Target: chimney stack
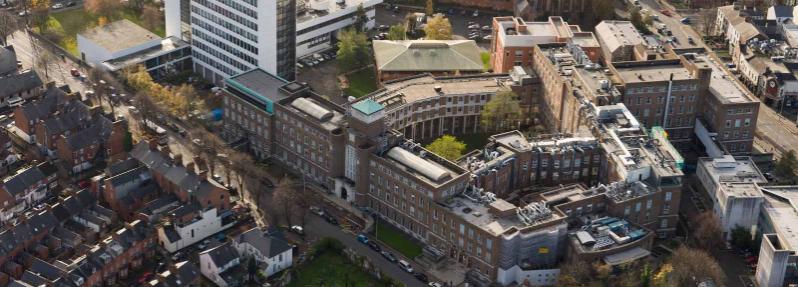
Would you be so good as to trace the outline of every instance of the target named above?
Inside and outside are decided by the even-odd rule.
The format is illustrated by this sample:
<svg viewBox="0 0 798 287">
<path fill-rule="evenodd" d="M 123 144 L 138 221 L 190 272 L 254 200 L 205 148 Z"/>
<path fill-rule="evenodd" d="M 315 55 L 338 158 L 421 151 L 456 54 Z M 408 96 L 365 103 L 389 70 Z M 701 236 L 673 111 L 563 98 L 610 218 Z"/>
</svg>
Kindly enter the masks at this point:
<svg viewBox="0 0 798 287">
<path fill-rule="evenodd" d="M 180 166 L 184 165 L 183 164 L 182 155 L 181 153 L 174 153 L 176 154 L 172 154 L 175 165 Z"/>
<path fill-rule="evenodd" d="M 206 170 L 201 170 L 198 174 L 198 175 L 202 182 L 203 181 L 207 181 L 207 175 L 208 171 Z"/>
<path fill-rule="evenodd" d="M 190 172 L 196 172 L 195 165 L 195 163 L 194 162 L 190 162 L 186 164 L 186 169 Z"/>
</svg>

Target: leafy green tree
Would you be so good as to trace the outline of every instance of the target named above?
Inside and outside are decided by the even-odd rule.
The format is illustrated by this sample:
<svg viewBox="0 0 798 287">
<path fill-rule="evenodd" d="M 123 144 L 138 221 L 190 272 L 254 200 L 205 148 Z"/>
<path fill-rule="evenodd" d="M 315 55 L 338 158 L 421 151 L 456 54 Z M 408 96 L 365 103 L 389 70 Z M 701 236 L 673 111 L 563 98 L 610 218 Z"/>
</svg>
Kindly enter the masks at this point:
<svg viewBox="0 0 798 287">
<path fill-rule="evenodd" d="M 356 17 L 354 25 L 357 29 L 359 31 L 364 31 L 368 22 L 368 17 L 364 8 L 362 4 L 359 4 L 356 11 Z"/>
<path fill-rule="evenodd" d="M 388 32 L 388 40 L 398 41 L 399 40 L 405 40 L 406 38 L 406 31 L 404 25 L 400 24 L 396 24 L 392 26 L 391 26 Z"/>
<path fill-rule="evenodd" d="M 776 162 L 775 169 L 776 174 L 780 176 L 785 178 L 792 179 L 795 177 L 795 169 L 798 168 L 798 160 L 795 155 L 794 151 L 791 150 L 784 154 L 783 154 L 781 158 Z"/>
<path fill-rule="evenodd" d="M 339 33 L 339 39 L 337 57 L 339 68 L 343 73 L 363 66 L 369 61 L 369 49 L 366 35 L 363 33 L 350 28 Z"/>
<path fill-rule="evenodd" d="M 426 40 L 452 40 L 452 27 L 450 22 L 448 18 L 443 17 L 443 15 L 437 15 L 433 17 L 428 18 L 426 26 L 424 27 L 425 37 Z"/>
<path fill-rule="evenodd" d="M 517 94 L 509 90 L 503 90 L 494 95 L 488 103 L 484 107 L 480 115 L 480 120 L 484 129 L 491 131 L 504 131 L 514 129 L 520 121 L 522 114 L 519 101 L 517 98 Z"/>
<path fill-rule="evenodd" d="M 753 249 L 753 239 L 749 230 L 742 226 L 736 225 L 731 231 L 731 242 L 735 247 L 747 249 Z"/>
<path fill-rule="evenodd" d="M 455 137 L 451 135 L 444 135 L 426 146 L 426 150 L 427 149 L 436 154 L 448 160 L 455 160 L 461 157 L 466 148 L 466 144 Z"/>
<path fill-rule="evenodd" d="M 30 4 L 31 6 L 31 14 L 34 25 L 39 28 L 39 33 L 44 33 L 48 30 L 48 25 L 50 9 L 51 0 L 31 0 Z"/>
<path fill-rule="evenodd" d="M 434 14 L 434 5 L 433 0 L 427 0 L 426 3 L 425 9 L 426 15 L 431 16 Z"/>
</svg>

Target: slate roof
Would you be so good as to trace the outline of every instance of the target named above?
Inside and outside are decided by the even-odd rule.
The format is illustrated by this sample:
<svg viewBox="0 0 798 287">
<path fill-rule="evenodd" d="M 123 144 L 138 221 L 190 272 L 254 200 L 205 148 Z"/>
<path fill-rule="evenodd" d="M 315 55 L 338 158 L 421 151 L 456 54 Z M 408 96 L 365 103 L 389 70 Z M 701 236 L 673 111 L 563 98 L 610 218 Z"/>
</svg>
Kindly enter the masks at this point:
<svg viewBox="0 0 798 287">
<path fill-rule="evenodd" d="M 276 256 L 291 249 L 291 246 L 285 241 L 275 236 L 270 236 L 257 228 L 253 228 L 241 234 L 235 238 L 237 243 L 247 243 L 251 245 L 263 255 L 269 258 Z"/>
<path fill-rule="evenodd" d="M 204 254 L 208 254 L 210 258 L 217 267 L 223 266 L 234 260 L 239 258 L 238 252 L 229 241 L 223 244 L 211 249 L 201 252 L 200 255 Z"/>
<path fill-rule="evenodd" d="M 0 98 L 7 98 L 20 92 L 33 89 L 42 86 L 43 84 L 42 80 L 36 72 L 32 70 L 28 70 L 17 74 L 12 74 L 0 77 L 0 87 L 5 87 L 0 90 Z"/>
<path fill-rule="evenodd" d="M 29 270 L 26 270 L 23 274 L 19 281 L 21 281 L 28 284 L 32 286 L 37 286 L 46 285 L 48 280 L 34 273 Z"/>
<path fill-rule="evenodd" d="M 107 167 L 106 174 L 110 177 L 121 173 L 126 172 L 140 166 L 139 161 L 133 158 L 129 158 L 122 161 L 112 164 Z"/>
<path fill-rule="evenodd" d="M 44 91 L 43 95 L 37 100 L 24 104 L 20 109 L 27 119 L 35 122 L 41 119 L 49 117 L 54 112 L 55 112 L 60 103 L 64 103 L 67 99 L 67 92 L 55 87 L 51 87 Z M 79 104 L 85 107 L 82 103 Z"/>
<path fill-rule="evenodd" d="M 26 189 L 36 184 L 40 181 L 44 180 L 46 177 L 42 171 L 36 167 L 30 167 L 27 169 L 22 171 L 17 174 L 7 178 L 3 184 L 4 187 L 11 195 L 16 196 L 24 193 Z"/>
<path fill-rule="evenodd" d="M 8 46 L 4 47 L 0 47 L 0 75 L 11 73 L 17 70 L 17 58 L 16 53 L 13 46 Z"/>
<path fill-rule="evenodd" d="M 194 264 L 187 261 L 175 263 L 175 268 L 174 272 L 170 271 L 164 273 L 168 274 L 164 277 L 159 278 L 159 282 L 154 286 L 169 287 L 180 287 L 185 286 L 191 282 L 195 282 L 199 278 L 200 274 L 199 268 Z"/>
<path fill-rule="evenodd" d="M 66 143 L 72 150 L 77 150 L 100 144 L 105 143 L 110 136 L 113 128 L 113 123 L 104 117 L 100 116 L 93 121 L 91 125 L 81 130 L 71 134 L 65 137 Z"/>
<path fill-rule="evenodd" d="M 415 40 L 399 41 L 377 40 L 373 42 L 374 55 L 378 69 L 384 71 L 482 71 L 484 67 L 481 58 L 479 48 L 473 40 L 450 40 L 446 41 L 430 40 Z"/>
<path fill-rule="evenodd" d="M 185 190 L 190 194 L 195 195 L 195 198 L 202 200 L 215 188 L 225 189 L 225 188 L 210 180 L 203 180 L 193 171 L 189 171 L 185 166 L 179 165 L 174 165 L 171 160 L 163 153 L 159 151 L 151 149 L 147 142 L 141 141 L 134 148 L 130 153 L 132 157 L 138 160 L 153 171 L 164 176 L 171 183 Z"/>
<path fill-rule="evenodd" d="M 53 281 L 61 277 L 64 271 L 38 258 L 34 257 L 31 263 L 31 267 L 29 268 L 30 272 L 34 273 L 38 275 L 51 281 Z"/>
</svg>

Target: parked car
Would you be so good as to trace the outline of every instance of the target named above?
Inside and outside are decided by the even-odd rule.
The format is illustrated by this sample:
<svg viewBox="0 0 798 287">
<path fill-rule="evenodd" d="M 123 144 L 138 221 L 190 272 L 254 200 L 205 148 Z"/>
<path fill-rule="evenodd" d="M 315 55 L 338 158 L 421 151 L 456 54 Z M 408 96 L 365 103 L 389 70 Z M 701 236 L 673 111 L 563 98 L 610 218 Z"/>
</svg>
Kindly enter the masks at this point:
<svg viewBox="0 0 798 287">
<path fill-rule="evenodd" d="M 339 224 L 336 218 L 328 214 L 325 217 L 324 215 L 325 220 L 329 223 L 333 225 L 337 225 Z"/>
<path fill-rule="evenodd" d="M 384 250 L 379 253 L 384 257 L 384 258 L 390 262 L 397 262 L 397 259 L 391 252 Z"/>
<path fill-rule="evenodd" d="M 358 234 L 356 238 L 357 238 L 357 241 L 362 242 L 360 243 L 366 244 L 370 241 L 369 240 L 367 236 L 363 234 Z"/>
<path fill-rule="evenodd" d="M 466 28 L 471 29 L 480 29 L 480 26 L 477 24 L 473 24 L 471 25 L 470 25 Z"/>
<path fill-rule="evenodd" d="M 668 16 L 672 16 L 672 13 L 668 10 L 664 9 L 659 11 L 664 15 Z"/>
<path fill-rule="evenodd" d="M 80 75 L 80 73 L 78 69 L 74 68 L 70 69 L 70 72 L 71 76 L 75 77 L 79 77 Z"/>
<path fill-rule="evenodd" d="M 479 11 L 477 10 L 475 10 L 472 15 L 474 17 L 478 17 L 479 15 Z"/>
<path fill-rule="evenodd" d="M 477 35 L 472 35 L 467 38 L 470 40 L 481 40 L 481 36 Z"/>
<path fill-rule="evenodd" d="M 414 272 L 413 275 L 416 278 L 420 281 L 424 283 L 427 283 L 429 281 L 427 276 L 425 274 L 418 272 Z"/>
<path fill-rule="evenodd" d="M 695 45 L 696 44 L 694 40 L 691 36 L 688 36 L 688 43 Z"/>
<path fill-rule="evenodd" d="M 76 5 L 76 2 L 72 1 L 68 2 L 67 2 L 66 6 L 68 7 L 72 7 Z"/>
<path fill-rule="evenodd" d="M 378 26 L 377 30 L 382 31 L 387 31 L 389 28 L 389 26 L 385 25 L 382 25 Z"/>
<path fill-rule="evenodd" d="M 309 209 L 312 213 L 317 215 L 320 216 L 324 216 L 325 214 L 325 212 L 320 208 L 316 206 L 310 206 Z"/>
<path fill-rule="evenodd" d="M 303 235 L 305 235 L 304 231 L 302 227 L 297 225 L 295 225 L 290 227 L 290 231 L 299 235 L 305 236 Z"/>
<path fill-rule="evenodd" d="M 54 10 L 60 9 L 65 7 L 64 6 L 64 5 L 60 3 L 59 3 L 52 5 L 51 9 L 52 8 Z"/>
<path fill-rule="evenodd" d="M 428 287 L 442 287 L 444 286 L 440 283 L 436 282 L 429 282 L 428 285 Z"/>
<path fill-rule="evenodd" d="M 369 240 L 366 244 L 373 250 L 377 252 L 379 252 L 381 251 L 381 247 L 374 241 L 373 240 Z"/>
<path fill-rule="evenodd" d="M 399 260 L 398 263 L 399 266 L 405 271 L 409 273 L 413 273 L 414 271 L 414 270 L 410 264 L 407 261 L 403 260 Z"/>
<path fill-rule="evenodd" d="M 680 19 L 680 22 L 683 24 L 688 24 L 690 23 L 690 19 L 685 17 L 685 18 Z"/>
<path fill-rule="evenodd" d="M 485 25 L 484 27 L 483 25 L 481 29 L 484 31 L 490 31 L 492 30 L 491 26 Z"/>
<path fill-rule="evenodd" d="M 493 36 L 491 35 L 487 35 L 482 38 L 485 40 L 492 40 L 493 38 Z"/>
</svg>

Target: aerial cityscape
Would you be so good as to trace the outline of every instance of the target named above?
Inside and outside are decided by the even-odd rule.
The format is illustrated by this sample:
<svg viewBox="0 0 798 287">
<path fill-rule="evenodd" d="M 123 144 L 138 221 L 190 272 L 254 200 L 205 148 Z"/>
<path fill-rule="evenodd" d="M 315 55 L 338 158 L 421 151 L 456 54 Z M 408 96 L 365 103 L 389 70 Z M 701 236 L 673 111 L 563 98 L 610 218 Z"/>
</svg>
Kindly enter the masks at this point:
<svg viewBox="0 0 798 287">
<path fill-rule="evenodd" d="M 210 286 L 361 287 L 529 287 L 533 286 L 714 287 L 798 287 L 798 18 L 797 0 L 0 0 L 0 287 Z"/>
</svg>

